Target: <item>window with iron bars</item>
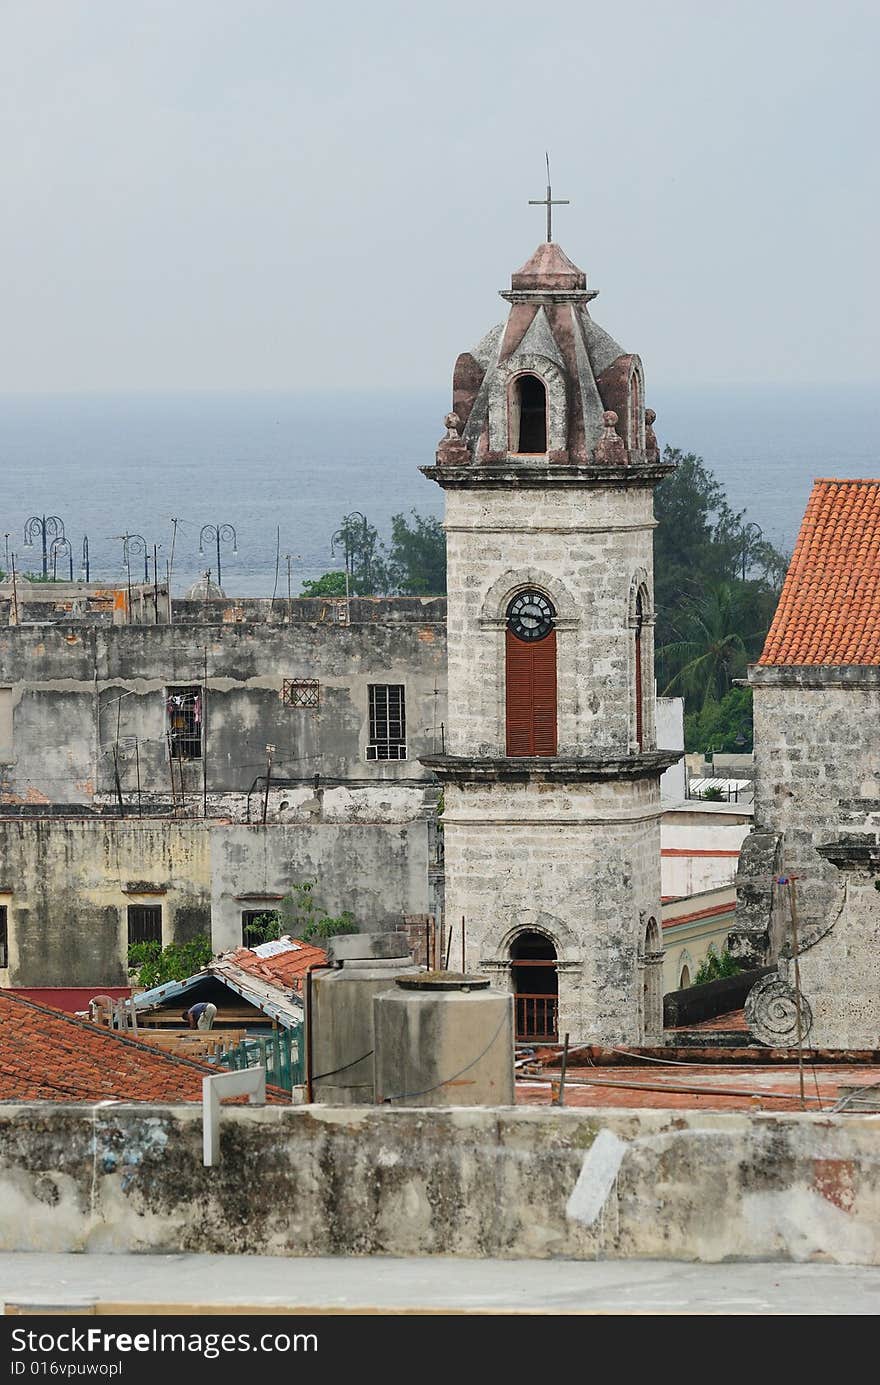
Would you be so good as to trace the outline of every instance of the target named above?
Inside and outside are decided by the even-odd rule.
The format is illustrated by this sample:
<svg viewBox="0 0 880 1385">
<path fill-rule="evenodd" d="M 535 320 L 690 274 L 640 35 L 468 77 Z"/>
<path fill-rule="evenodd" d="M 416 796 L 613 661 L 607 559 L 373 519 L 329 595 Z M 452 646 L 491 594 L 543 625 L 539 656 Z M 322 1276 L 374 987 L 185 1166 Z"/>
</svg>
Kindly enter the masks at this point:
<svg viewBox="0 0 880 1385">
<path fill-rule="evenodd" d="M 169 745 L 172 758 L 180 760 L 198 759 L 202 757 L 203 689 L 197 685 L 167 687 L 166 694 L 166 710 Z"/>
<path fill-rule="evenodd" d="M 284 706 L 293 707 L 315 708 L 319 707 L 319 684 L 317 679 L 284 679 L 282 686 L 282 702 Z"/>
<path fill-rule="evenodd" d="M 162 906 L 129 905 L 127 911 L 128 935 L 128 944 L 155 941 L 162 943 Z"/>
<path fill-rule="evenodd" d="M 405 717 L 405 685 L 369 685 L 369 742 L 366 749 L 366 759 L 371 760 L 401 760 L 407 758 Z"/>
</svg>

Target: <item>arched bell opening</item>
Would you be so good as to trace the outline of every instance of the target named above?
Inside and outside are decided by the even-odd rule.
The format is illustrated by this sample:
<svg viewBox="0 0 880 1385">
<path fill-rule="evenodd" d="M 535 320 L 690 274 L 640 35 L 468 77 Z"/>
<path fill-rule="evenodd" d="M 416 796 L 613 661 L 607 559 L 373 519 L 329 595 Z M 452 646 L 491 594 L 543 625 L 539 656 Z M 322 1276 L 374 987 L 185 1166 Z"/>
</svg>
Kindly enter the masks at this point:
<svg viewBox="0 0 880 1385">
<path fill-rule="evenodd" d="M 523 374 L 516 377 L 512 383 L 509 402 L 510 438 L 510 450 L 515 453 L 539 455 L 547 453 L 547 392 L 543 381 L 535 374 Z"/>
</svg>

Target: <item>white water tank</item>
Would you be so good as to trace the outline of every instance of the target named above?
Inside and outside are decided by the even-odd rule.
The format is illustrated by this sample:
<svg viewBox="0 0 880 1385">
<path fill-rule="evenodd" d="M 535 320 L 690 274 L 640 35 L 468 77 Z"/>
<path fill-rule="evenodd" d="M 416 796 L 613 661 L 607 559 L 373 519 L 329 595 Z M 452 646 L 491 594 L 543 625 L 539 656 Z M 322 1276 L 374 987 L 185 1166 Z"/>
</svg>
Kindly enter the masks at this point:
<svg viewBox="0 0 880 1385">
<path fill-rule="evenodd" d="M 492 989 L 488 977 L 450 972 L 421 972 L 397 977 L 394 985 L 374 997 L 376 1102 L 399 1106 L 513 1105 L 514 1101 L 514 1014 L 512 994 Z"/>
</svg>

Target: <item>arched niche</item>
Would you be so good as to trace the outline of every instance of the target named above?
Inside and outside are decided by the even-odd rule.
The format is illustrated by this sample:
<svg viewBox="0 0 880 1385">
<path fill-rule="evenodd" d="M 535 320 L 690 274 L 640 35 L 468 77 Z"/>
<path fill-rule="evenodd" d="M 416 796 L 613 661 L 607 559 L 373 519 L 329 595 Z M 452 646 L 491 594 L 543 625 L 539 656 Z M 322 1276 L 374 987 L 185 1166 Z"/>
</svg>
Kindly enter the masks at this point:
<svg viewBox="0 0 880 1385">
<path fill-rule="evenodd" d="M 549 358 L 528 353 L 512 357 L 494 372 L 490 388 L 488 412 L 489 434 L 489 451 L 493 453 L 518 455 L 511 446 L 512 431 L 511 408 L 512 400 L 516 402 L 516 380 L 524 376 L 533 377 L 543 386 L 545 393 L 546 446 L 543 453 L 531 453 L 525 455 L 543 455 L 564 453 L 567 448 L 567 393 L 565 377 L 559 366 Z"/>
</svg>

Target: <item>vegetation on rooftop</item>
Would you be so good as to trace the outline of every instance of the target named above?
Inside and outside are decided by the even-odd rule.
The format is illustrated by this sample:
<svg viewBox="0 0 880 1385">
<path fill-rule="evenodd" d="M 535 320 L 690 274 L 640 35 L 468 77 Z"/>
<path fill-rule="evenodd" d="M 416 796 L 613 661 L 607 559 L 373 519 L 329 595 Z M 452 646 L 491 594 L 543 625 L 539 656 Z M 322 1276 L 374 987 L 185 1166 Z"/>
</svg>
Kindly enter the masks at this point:
<svg viewBox="0 0 880 1385">
<path fill-rule="evenodd" d="M 288 935 L 302 941 L 319 943 L 333 936 L 357 932 L 358 928 L 354 915 L 348 910 L 337 916 L 329 916 L 314 894 L 317 880 L 306 880 L 295 883 L 280 902 L 278 908 L 261 913 L 244 927 L 246 946 L 253 947 Z"/>
<path fill-rule="evenodd" d="M 700 965 L 693 978 L 691 985 L 698 985 L 738 974 L 742 969 L 740 963 L 734 959 L 728 951 L 724 950 L 720 953 L 710 952 Z"/>
<path fill-rule="evenodd" d="M 163 948 L 159 941 L 136 942 L 128 945 L 128 971 L 137 971 L 137 984 L 149 989 L 170 981 L 184 980 L 193 975 L 207 965 L 213 957 L 210 937 L 200 935 L 184 943 L 175 943 Z"/>
</svg>

